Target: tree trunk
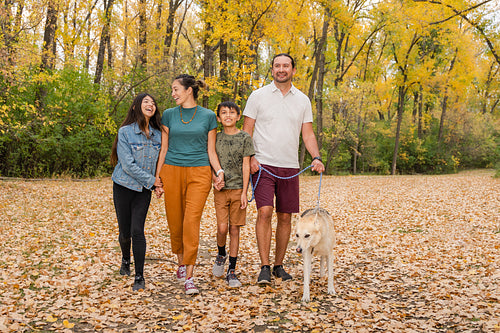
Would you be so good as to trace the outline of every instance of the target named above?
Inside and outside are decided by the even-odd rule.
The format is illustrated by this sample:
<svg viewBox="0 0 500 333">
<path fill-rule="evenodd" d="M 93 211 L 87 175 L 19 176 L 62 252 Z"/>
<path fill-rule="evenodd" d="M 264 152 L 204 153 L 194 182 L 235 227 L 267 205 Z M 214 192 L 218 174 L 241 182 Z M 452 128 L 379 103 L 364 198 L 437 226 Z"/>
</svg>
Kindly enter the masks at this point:
<svg viewBox="0 0 500 333">
<path fill-rule="evenodd" d="M 3 45 L 5 48 L 7 54 L 10 55 L 11 53 L 11 47 L 12 39 L 11 30 L 12 32 L 11 25 L 11 10 L 12 0 L 5 0 L 3 4 L 0 7 L 0 36 L 3 40 Z M 9 58 L 9 62 L 11 62 L 10 60 Z"/>
<path fill-rule="evenodd" d="M 209 37 L 211 33 L 212 27 L 210 22 L 205 22 L 206 28 L 205 26 L 204 45 L 204 51 L 203 68 L 204 76 L 205 80 L 211 76 L 212 69 L 213 49 L 209 43 Z M 209 97 L 206 95 L 203 96 L 202 105 L 203 107 L 208 108 L 209 101 Z"/>
<path fill-rule="evenodd" d="M 168 59 L 172 42 L 174 30 L 174 26 L 175 14 L 180 5 L 182 4 L 183 0 L 169 0 L 169 7 L 167 20 L 167 24 L 165 29 L 164 48 L 164 60 Z"/>
<path fill-rule="evenodd" d="M 325 54 L 327 47 L 327 40 L 329 25 L 331 13 L 328 7 L 325 10 L 323 26 L 322 32 L 322 36 L 320 40 L 319 51 L 319 57 L 317 58 L 318 66 L 318 77 L 316 93 L 316 97 L 315 99 L 316 103 L 317 119 L 316 117 L 317 127 L 316 134 L 318 142 L 318 146 L 320 153 L 322 148 L 323 140 L 323 92 L 324 78 L 326 71 L 326 65 Z"/>
<path fill-rule="evenodd" d="M 139 63 L 142 68 L 146 70 L 147 64 L 147 30 L 146 7 L 146 0 L 139 0 L 139 41 L 138 39 L 139 47 Z"/>
<path fill-rule="evenodd" d="M 84 67 L 87 71 L 88 72 L 90 68 L 90 62 L 91 42 L 91 25 L 92 21 L 90 18 L 89 21 L 87 23 L 87 32 L 86 39 L 85 58 Z"/>
<path fill-rule="evenodd" d="M 324 20 L 322 30 L 322 34 L 319 40 L 317 40 L 314 56 L 315 60 L 315 63 L 309 87 L 308 96 L 311 101 L 315 98 L 316 104 L 316 135 L 318 142 L 318 146 L 320 153 L 323 143 L 323 88 L 326 62 L 325 59 L 325 54 L 327 47 L 327 38 L 330 20 L 331 18 L 331 12 L 329 8 L 325 8 Z M 299 163 L 302 169 L 304 163 L 306 151 L 304 144 L 302 140 L 300 148 Z"/>
<path fill-rule="evenodd" d="M 122 64 L 122 68 L 125 68 L 124 64 L 126 63 L 127 57 L 128 38 L 128 34 L 126 33 L 124 34 L 123 43 Z M 125 27 L 125 31 L 128 31 L 128 0 L 125 0 L 124 3 L 124 17 Z"/>
<path fill-rule="evenodd" d="M 224 101 L 229 100 L 231 96 L 230 92 L 228 92 L 229 83 L 228 62 L 228 47 L 227 42 L 223 39 L 220 40 L 219 52 L 220 72 L 220 79 L 222 83 L 223 91 L 220 98 Z"/>
<path fill-rule="evenodd" d="M 94 80 L 94 83 L 100 85 L 102 77 L 102 74 L 104 66 L 105 53 L 110 33 L 110 28 L 112 8 L 113 2 L 115 0 L 104 0 L 105 12 L 105 19 L 102 29 L 100 38 L 100 42 L 97 57 L 96 68 Z"/>
<path fill-rule="evenodd" d="M 50 1 L 47 8 L 47 15 L 45 25 L 44 33 L 42 50 L 40 71 L 43 72 L 54 69 L 55 65 L 55 53 L 56 47 L 55 34 L 57 27 L 57 20 L 58 10 L 52 0 Z M 35 104 L 40 111 L 44 109 L 45 105 L 45 101 L 47 94 L 47 89 L 42 81 L 39 85 L 35 93 Z"/>
<path fill-rule="evenodd" d="M 415 123 L 419 120 L 417 119 L 418 113 L 418 107 L 419 95 L 419 91 L 414 91 L 413 96 L 413 104 L 412 117 L 413 123 Z"/>
<path fill-rule="evenodd" d="M 443 139 L 443 131 L 445 119 L 446 119 L 447 103 L 449 97 L 448 94 L 448 89 L 446 86 L 442 104 L 442 108 L 440 120 L 438 136 L 438 144 L 441 144 Z"/>
<path fill-rule="evenodd" d="M 176 63 L 178 52 L 178 45 L 179 39 L 183 25 L 185 21 L 188 11 L 192 3 L 193 2 L 186 2 L 185 4 L 185 8 L 182 19 L 178 27 L 177 33 L 176 36 L 174 51 L 172 57 L 172 72 L 176 73 Z"/>
<path fill-rule="evenodd" d="M 45 25 L 42 50 L 41 67 L 42 70 L 49 70 L 54 69 L 55 65 L 55 53 L 56 49 L 55 34 L 57 27 L 57 19 L 58 11 L 53 1 L 48 2 L 47 17 Z"/>
<path fill-rule="evenodd" d="M 419 94 L 418 113 L 418 123 L 417 128 L 418 138 L 422 139 L 423 137 L 423 128 L 422 124 L 423 118 L 423 89 L 422 85 L 419 85 L 419 90 L 420 90 Z"/>
<path fill-rule="evenodd" d="M 406 89 L 402 84 L 398 90 L 398 95 L 397 118 L 397 126 L 395 139 L 395 143 L 392 162 L 391 175 L 396 175 L 396 168 L 400 137 L 400 132 L 403 115 L 405 101 L 404 101 L 406 93 Z M 406 81 L 406 78 L 403 83 L 403 85 Z"/>
<path fill-rule="evenodd" d="M 446 117 L 447 105 L 448 97 L 448 79 L 447 77 L 445 84 L 445 88 L 444 95 L 442 103 L 442 109 L 439 127 L 438 138 L 438 144 L 441 144 L 443 139 L 444 124 Z M 455 49 L 455 54 L 450 64 L 450 67 L 447 74 L 451 74 L 452 71 L 457 57 L 458 52 L 458 48 Z"/>
</svg>

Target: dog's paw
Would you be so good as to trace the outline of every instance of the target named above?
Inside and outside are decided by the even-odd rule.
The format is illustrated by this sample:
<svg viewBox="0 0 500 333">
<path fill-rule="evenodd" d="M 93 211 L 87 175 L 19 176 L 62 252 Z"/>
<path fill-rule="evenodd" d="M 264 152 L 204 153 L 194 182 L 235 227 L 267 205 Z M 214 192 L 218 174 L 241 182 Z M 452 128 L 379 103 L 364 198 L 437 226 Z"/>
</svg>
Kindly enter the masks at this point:
<svg viewBox="0 0 500 333">
<path fill-rule="evenodd" d="M 330 295 L 336 295 L 336 293 L 335 289 L 332 288 L 331 291 L 329 288 L 328 293 Z"/>
<path fill-rule="evenodd" d="M 302 298 L 302 302 L 308 302 L 310 301 L 310 297 L 309 295 L 305 295 L 305 293 Z"/>
</svg>

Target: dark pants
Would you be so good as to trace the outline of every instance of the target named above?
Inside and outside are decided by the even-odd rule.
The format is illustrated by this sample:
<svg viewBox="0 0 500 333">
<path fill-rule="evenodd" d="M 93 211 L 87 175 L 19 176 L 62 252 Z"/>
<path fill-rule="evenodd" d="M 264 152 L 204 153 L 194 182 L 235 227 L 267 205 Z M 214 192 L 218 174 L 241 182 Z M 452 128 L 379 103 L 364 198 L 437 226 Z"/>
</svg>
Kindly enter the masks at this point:
<svg viewBox="0 0 500 333">
<path fill-rule="evenodd" d="M 119 241 L 122 253 L 122 259 L 126 260 L 130 262 L 130 249 L 132 244 L 136 275 L 143 275 L 146 247 L 146 241 L 144 231 L 145 222 L 151 199 L 151 191 L 144 188 L 142 192 L 136 192 L 113 182 L 113 197 L 119 228 Z"/>
</svg>

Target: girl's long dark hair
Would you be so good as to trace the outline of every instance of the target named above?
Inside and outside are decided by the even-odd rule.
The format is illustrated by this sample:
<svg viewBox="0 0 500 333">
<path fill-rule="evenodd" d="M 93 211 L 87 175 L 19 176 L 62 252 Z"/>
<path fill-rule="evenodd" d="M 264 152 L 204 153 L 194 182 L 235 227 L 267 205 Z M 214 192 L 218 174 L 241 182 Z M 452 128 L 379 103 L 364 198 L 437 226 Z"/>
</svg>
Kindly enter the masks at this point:
<svg viewBox="0 0 500 333">
<path fill-rule="evenodd" d="M 135 98 L 133 102 L 128 111 L 127 115 L 125 119 L 120 126 L 120 128 L 130 124 L 137 123 L 140 129 L 146 134 L 146 125 L 147 127 L 146 119 L 142 111 L 142 102 L 145 97 L 149 96 L 153 100 L 155 107 L 155 111 L 154 115 L 150 118 L 149 123 L 151 127 L 161 131 L 162 129 L 160 112 L 157 105 L 156 101 L 154 97 L 147 93 L 139 93 Z M 117 134 L 114 141 L 110 158 L 110 162 L 114 167 L 118 161 L 117 150 L 118 134 Z"/>
</svg>

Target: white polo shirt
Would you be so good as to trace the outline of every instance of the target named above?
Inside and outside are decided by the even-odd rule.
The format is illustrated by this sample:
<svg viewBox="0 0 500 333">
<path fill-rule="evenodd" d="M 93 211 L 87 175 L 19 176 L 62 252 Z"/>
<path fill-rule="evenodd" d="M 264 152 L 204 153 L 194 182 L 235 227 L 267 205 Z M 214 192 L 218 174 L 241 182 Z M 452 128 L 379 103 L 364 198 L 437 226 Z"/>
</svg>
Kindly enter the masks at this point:
<svg viewBox="0 0 500 333">
<path fill-rule="evenodd" d="M 313 122 L 312 108 L 309 98 L 303 93 L 292 85 L 287 94 L 283 96 L 281 91 L 275 86 L 274 81 L 269 84 L 252 92 L 248 99 L 244 110 L 243 115 L 256 120 L 253 136 L 253 140 L 256 158 L 261 164 L 265 164 L 277 167 L 292 168 L 299 168 L 298 156 L 299 140 L 303 123 Z"/>
</svg>

